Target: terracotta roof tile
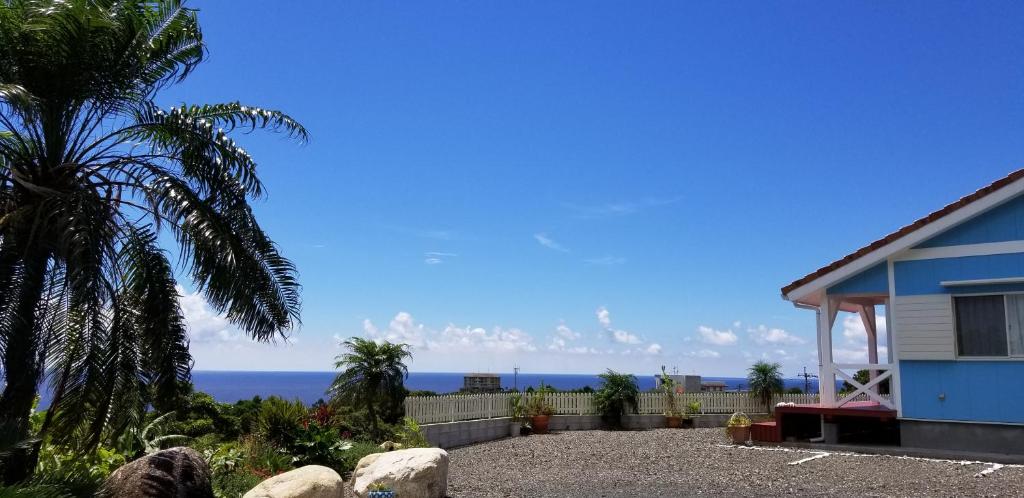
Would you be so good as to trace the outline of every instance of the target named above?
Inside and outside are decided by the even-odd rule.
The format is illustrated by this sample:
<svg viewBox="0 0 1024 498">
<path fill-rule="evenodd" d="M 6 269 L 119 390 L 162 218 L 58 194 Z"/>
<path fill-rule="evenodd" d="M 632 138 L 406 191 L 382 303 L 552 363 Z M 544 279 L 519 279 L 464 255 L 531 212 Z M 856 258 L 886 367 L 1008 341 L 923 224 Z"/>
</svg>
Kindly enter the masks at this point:
<svg viewBox="0 0 1024 498">
<path fill-rule="evenodd" d="M 842 267 L 878 249 L 935 221 L 1024 177 L 1024 169 L 1020 169 L 956 201 L 913 222 L 861 248 L 856 251 L 817 270 L 781 288 L 783 297 L 793 290 Z"/>
</svg>

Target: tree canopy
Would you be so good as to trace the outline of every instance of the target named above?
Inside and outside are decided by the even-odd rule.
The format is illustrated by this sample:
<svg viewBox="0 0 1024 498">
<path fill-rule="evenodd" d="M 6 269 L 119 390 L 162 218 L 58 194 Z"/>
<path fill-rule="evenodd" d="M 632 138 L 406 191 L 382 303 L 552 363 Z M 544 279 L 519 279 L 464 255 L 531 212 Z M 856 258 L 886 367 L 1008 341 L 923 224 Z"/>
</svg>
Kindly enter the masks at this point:
<svg viewBox="0 0 1024 498">
<path fill-rule="evenodd" d="M 6 385 L 0 398 L 0 449 L 15 443 L 27 435 L 28 411 L 46 372 L 55 395 L 42 432 L 59 440 L 90 448 L 139 424 L 147 404 L 165 405 L 180 394 L 180 384 L 189 379 L 191 361 L 185 324 L 178 301 L 177 275 L 186 275 L 214 309 L 256 340 L 269 341 L 285 336 L 299 321 L 300 299 L 296 269 L 257 223 L 248 201 L 265 195 L 254 159 L 230 137 L 233 131 L 274 130 L 304 142 L 308 131 L 285 113 L 237 103 L 182 105 L 165 110 L 154 101 L 160 91 L 187 78 L 205 58 L 206 50 L 196 12 L 176 0 L 0 0 L 0 348 Z M 159 243 L 173 239 L 179 266 Z"/>
</svg>

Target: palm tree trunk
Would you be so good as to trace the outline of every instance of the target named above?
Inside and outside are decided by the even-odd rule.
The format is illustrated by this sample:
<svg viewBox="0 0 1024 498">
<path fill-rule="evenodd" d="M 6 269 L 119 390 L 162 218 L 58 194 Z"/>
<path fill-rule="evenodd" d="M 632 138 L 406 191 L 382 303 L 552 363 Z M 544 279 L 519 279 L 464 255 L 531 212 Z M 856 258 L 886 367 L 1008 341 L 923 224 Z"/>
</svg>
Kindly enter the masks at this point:
<svg viewBox="0 0 1024 498">
<path fill-rule="evenodd" d="M 8 339 L 3 357 L 3 368 L 6 384 L 0 397 L 0 448 L 11 448 L 25 441 L 29 434 L 29 417 L 43 372 L 39 360 L 39 342 L 35 332 L 36 310 L 45 287 L 45 275 L 48 257 L 40 251 L 26 251 L 21 281 L 16 284 L 16 291 L 10 295 L 13 302 L 11 312 L 13 318 L 9 321 Z M 0 464 L 3 470 L 0 479 L 5 483 L 17 482 L 30 475 L 34 466 L 36 453 L 33 448 L 17 447 L 8 453 Z M 0 257 L 0 264 L 11 269 L 18 256 L 8 247 Z"/>
</svg>

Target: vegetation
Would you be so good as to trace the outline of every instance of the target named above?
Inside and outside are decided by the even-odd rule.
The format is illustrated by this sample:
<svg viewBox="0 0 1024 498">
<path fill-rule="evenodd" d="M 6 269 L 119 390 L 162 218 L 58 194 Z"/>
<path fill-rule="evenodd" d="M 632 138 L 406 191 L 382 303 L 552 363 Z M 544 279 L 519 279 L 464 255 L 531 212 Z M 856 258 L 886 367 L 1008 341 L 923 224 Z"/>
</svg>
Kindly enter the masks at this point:
<svg viewBox="0 0 1024 498">
<path fill-rule="evenodd" d="M 727 422 L 727 427 L 746 427 L 751 425 L 752 423 L 751 419 L 745 414 L 741 412 L 736 412 L 731 415 Z"/>
<path fill-rule="evenodd" d="M 783 383 L 781 371 L 781 366 L 777 363 L 771 363 L 764 361 L 758 361 L 748 369 L 748 381 L 751 396 L 757 397 L 766 408 L 768 412 L 772 411 L 771 401 L 776 394 L 781 394 L 783 390 Z"/>
<path fill-rule="evenodd" d="M 354 408 L 365 410 L 365 416 L 375 436 L 381 436 L 380 423 L 396 423 L 404 413 L 404 401 L 406 393 L 403 382 L 408 376 L 408 369 L 404 361 L 412 355 L 407 344 L 396 344 L 385 341 L 380 343 L 358 337 L 354 337 L 341 343 L 348 351 L 337 357 L 336 368 L 342 369 L 328 390 L 335 403 L 348 405 Z"/>
<path fill-rule="evenodd" d="M 0 447 L 4 482 L 23 480 L 32 469 L 38 442 L 28 442 L 30 409 L 44 372 L 53 372 L 54 400 L 36 437 L 89 456 L 143 423 L 148 405 L 165 412 L 176 407 L 182 383 L 188 380 L 191 361 L 176 285 L 177 270 L 183 270 L 215 310 L 258 341 L 266 341 L 287 334 L 299 320 L 300 298 L 295 269 L 260 227 L 248 201 L 264 195 L 254 159 L 229 137 L 234 130 L 268 129 L 306 141 L 307 131 L 285 113 L 232 103 L 161 108 L 155 103 L 162 90 L 182 81 L 203 61 L 206 51 L 196 11 L 182 7 L 178 0 L 41 0 L 3 2 L 0 14 L 0 352 L 7 383 L 0 398 Z M 181 267 L 176 269 L 159 241 L 175 240 Z"/>
<path fill-rule="evenodd" d="M 676 394 L 676 383 L 667 373 L 664 364 L 661 368 L 662 372 L 661 381 L 659 388 L 663 395 L 664 413 L 665 417 L 682 417 L 683 413 L 678 406 Z"/>
<path fill-rule="evenodd" d="M 554 414 L 554 408 L 547 399 L 547 394 L 551 392 L 546 387 L 542 381 L 539 388 L 531 394 L 526 404 L 525 409 L 526 414 L 530 416 L 550 416 Z"/>
<path fill-rule="evenodd" d="M 526 420 L 526 406 L 523 404 L 522 395 L 515 391 L 514 393 L 510 395 L 509 402 L 511 421 L 514 423 L 523 424 Z"/>
<path fill-rule="evenodd" d="M 599 375 L 602 382 L 594 397 L 595 405 L 605 423 L 614 428 L 622 428 L 622 415 L 628 412 L 637 412 L 639 403 L 639 389 L 636 377 L 630 374 L 619 373 L 609 369 L 608 371 Z"/>
<path fill-rule="evenodd" d="M 685 408 L 685 414 L 688 418 L 698 414 L 701 412 L 702 404 L 698 401 L 694 401 L 687 404 Z"/>
</svg>

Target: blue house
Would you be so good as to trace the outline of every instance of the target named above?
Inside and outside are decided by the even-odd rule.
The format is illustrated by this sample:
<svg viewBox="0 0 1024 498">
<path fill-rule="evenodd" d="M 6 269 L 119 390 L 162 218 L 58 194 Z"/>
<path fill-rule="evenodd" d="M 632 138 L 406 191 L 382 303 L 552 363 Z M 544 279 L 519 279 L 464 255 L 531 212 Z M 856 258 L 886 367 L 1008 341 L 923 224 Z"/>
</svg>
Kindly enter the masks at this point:
<svg viewBox="0 0 1024 498">
<path fill-rule="evenodd" d="M 798 307 L 816 311 L 822 409 L 891 411 L 897 420 L 900 442 L 903 446 L 989 452 L 1024 453 L 1024 170 L 1019 170 L 783 287 L 783 297 Z M 833 358 L 832 332 L 839 311 L 856 313 L 864 324 L 868 349 L 865 362 L 844 363 Z M 835 391 L 835 380 L 845 380 L 856 388 L 850 396 L 839 396 Z M 879 358 L 879 314 L 887 323 L 883 358 Z M 854 372 L 870 370 L 868 382 L 857 382 Z M 890 392 L 887 396 L 878 389 L 884 384 Z"/>
</svg>

